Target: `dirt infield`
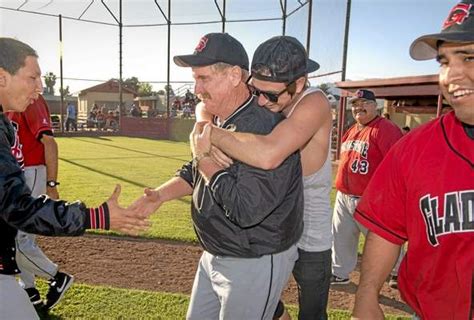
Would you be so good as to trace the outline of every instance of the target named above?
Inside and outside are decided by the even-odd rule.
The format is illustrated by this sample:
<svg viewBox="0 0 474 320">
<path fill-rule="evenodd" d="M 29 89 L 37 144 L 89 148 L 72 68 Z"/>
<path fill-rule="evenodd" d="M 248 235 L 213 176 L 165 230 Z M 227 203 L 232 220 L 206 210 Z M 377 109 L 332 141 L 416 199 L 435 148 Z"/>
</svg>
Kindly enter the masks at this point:
<svg viewBox="0 0 474 320">
<path fill-rule="evenodd" d="M 176 293 L 190 294 L 197 263 L 202 251 L 199 246 L 176 242 L 153 240 L 114 238 L 99 236 L 87 236 L 75 238 L 54 238 L 38 237 L 38 242 L 45 253 L 65 271 L 74 275 L 77 283 L 85 283 L 95 285 L 105 285 L 122 288 L 129 288 Z M 354 302 L 354 296 L 359 276 L 358 270 L 352 274 L 351 283 L 347 285 L 332 287 L 330 292 L 329 305 L 331 309 L 351 310 Z M 400 299 L 398 290 L 390 289 L 386 283 L 382 290 L 380 301 L 382 307 L 386 313 L 401 315 L 409 315 L 409 308 Z M 297 304 L 297 288 L 295 282 L 291 280 L 283 296 L 285 302 Z"/>
</svg>

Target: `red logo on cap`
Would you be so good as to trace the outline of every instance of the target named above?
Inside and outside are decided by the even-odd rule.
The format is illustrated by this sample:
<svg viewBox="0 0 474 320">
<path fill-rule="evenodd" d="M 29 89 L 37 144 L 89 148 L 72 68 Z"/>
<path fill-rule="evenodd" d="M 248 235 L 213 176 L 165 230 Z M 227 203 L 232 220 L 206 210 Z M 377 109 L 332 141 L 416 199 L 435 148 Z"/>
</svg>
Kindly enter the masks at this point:
<svg viewBox="0 0 474 320">
<path fill-rule="evenodd" d="M 357 91 L 357 97 L 362 98 L 363 98 L 364 94 L 365 93 L 361 90 Z"/>
<path fill-rule="evenodd" d="M 199 42 L 195 49 L 196 52 L 202 52 L 206 46 L 208 41 L 208 38 L 204 36 L 199 40 Z"/>
<path fill-rule="evenodd" d="M 444 23 L 442 28 L 443 30 L 450 27 L 455 24 L 457 24 L 461 25 L 469 16 L 472 5 L 472 4 L 459 3 L 450 12 L 449 16 L 448 17 Z"/>
</svg>

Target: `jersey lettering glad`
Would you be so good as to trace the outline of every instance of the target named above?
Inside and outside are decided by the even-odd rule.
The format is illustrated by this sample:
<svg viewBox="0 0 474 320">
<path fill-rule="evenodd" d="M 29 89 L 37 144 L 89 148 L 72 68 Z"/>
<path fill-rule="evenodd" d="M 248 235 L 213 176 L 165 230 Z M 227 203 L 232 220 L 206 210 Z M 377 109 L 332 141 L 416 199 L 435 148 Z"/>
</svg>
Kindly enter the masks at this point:
<svg viewBox="0 0 474 320">
<path fill-rule="evenodd" d="M 372 231 L 394 244 L 400 245 L 408 241 L 408 250 L 399 270 L 399 289 L 403 298 L 416 312 L 423 319 L 468 319 L 470 311 L 474 269 L 474 140 L 468 137 L 462 125 L 452 112 L 413 131 L 393 147 L 384 160 L 369 184 L 355 213 L 355 219 Z"/>
<path fill-rule="evenodd" d="M 401 130 L 392 122 L 381 117 L 377 117 L 360 130 L 357 124 L 353 125 L 345 134 L 342 139 L 341 154 L 340 161 L 335 182 L 336 189 L 346 194 L 361 196 L 376 169 L 393 144 L 402 137 Z"/>
</svg>

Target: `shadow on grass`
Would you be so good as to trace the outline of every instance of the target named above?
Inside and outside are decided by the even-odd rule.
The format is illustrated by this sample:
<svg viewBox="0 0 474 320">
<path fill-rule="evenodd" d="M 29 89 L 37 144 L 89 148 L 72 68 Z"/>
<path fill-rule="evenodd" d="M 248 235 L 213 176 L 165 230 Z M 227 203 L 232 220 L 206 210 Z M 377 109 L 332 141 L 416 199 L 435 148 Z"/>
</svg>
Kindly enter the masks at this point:
<svg viewBox="0 0 474 320">
<path fill-rule="evenodd" d="M 129 184 L 142 188 L 153 187 L 153 186 L 144 185 L 144 184 L 133 181 L 120 176 L 104 172 L 91 167 L 86 166 L 67 159 L 61 158 L 59 159 L 70 164 L 86 170 L 110 177 Z M 182 199 L 177 199 L 177 200 L 187 204 L 191 204 L 190 200 Z"/>
<path fill-rule="evenodd" d="M 87 143 L 105 146 L 118 149 L 123 150 L 129 151 L 145 155 L 163 158 L 168 159 L 175 160 L 183 162 L 183 159 L 177 157 L 185 157 L 188 155 L 183 155 L 165 156 L 154 153 L 146 152 L 140 150 L 128 148 L 123 147 L 111 144 L 103 143 L 96 142 L 84 139 L 78 138 L 74 139 L 77 140 Z M 191 158 L 191 150 L 189 153 L 189 161 Z M 94 138 L 95 139 L 101 140 L 102 139 Z M 112 141 L 109 139 L 105 139 L 110 141 Z"/>
<path fill-rule="evenodd" d="M 402 302 L 392 298 L 382 295 L 379 296 L 379 301 L 380 305 L 386 306 L 389 307 L 409 313 L 413 313 L 413 312 L 409 306 Z M 333 285 L 331 286 L 331 290 L 336 291 L 343 292 L 355 295 L 355 294 L 357 290 L 357 285 L 352 282 L 346 285 Z"/>
<path fill-rule="evenodd" d="M 56 315 L 50 314 L 46 311 L 39 311 L 38 314 L 41 320 L 58 320 L 63 319 L 63 317 Z"/>
</svg>

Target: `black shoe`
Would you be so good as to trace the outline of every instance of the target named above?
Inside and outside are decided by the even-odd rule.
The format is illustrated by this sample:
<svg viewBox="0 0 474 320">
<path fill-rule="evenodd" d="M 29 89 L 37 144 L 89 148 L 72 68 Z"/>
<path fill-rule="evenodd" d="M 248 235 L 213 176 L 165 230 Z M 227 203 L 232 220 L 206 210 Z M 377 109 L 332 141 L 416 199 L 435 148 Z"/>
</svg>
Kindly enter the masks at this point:
<svg viewBox="0 0 474 320">
<path fill-rule="evenodd" d="M 30 301 L 33 305 L 36 311 L 40 311 L 43 310 L 45 305 L 44 304 L 41 298 L 40 294 L 36 288 L 27 288 L 25 290 L 29 297 Z"/>
<path fill-rule="evenodd" d="M 398 289 L 398 276 L 391 276 L 389 282 L 389 287 L 390 287 L 394 289 Z"/>
<path fill-rule="evenodd" d="M 49 289 L 46 296 L 46 301 L 45 305 L 47 309 L 51 309 L 61 300 L 65 293 L 70 287 L 74 281 L 74 277 L 65 273 L 57 272 L 56 276 L 49 280 Z"/>
<path fill-rule="evenodd" d="M 331 280 L 331 285 L 345 285 L 350 283 L 350 279 L 348 278 L 341 278 L 337 276 L 333 275 L 332 274 L 330 282 Z"/>
</svg>

